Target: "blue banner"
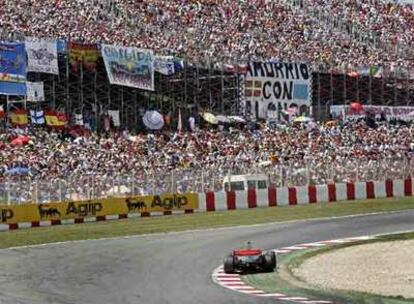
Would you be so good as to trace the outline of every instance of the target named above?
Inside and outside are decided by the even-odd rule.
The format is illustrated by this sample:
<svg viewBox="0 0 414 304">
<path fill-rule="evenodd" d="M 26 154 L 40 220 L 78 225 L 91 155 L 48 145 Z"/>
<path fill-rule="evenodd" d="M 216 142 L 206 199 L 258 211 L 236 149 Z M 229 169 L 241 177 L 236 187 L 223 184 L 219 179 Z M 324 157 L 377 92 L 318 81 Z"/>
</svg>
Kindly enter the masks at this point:
<svg viewBox="0 0 414 304">
<path fill-rule="evenodd" d="M 139 49 L 134 47 L 126 47 L 107 45 L 103 44 L 101 50 L 109 80 L 111 84 L 119 85 L 137 88 L 145 90 L 154 90 L 154 55 L 152 50 Z"/>
<path fill-rule="evenodd" d="M 19 95 L 26 96 L 26 63 L 25 44 L 23 43 L 0 42 L 0 94 L 9 95 Z"/>
<path fill-rule="evenodd" d="M 57 42 L 57 52 L 60 54 L 66 54 L 67 52 L 67 43 L 66 41 L 62 39 L 58 39 Z"/>
</svg>

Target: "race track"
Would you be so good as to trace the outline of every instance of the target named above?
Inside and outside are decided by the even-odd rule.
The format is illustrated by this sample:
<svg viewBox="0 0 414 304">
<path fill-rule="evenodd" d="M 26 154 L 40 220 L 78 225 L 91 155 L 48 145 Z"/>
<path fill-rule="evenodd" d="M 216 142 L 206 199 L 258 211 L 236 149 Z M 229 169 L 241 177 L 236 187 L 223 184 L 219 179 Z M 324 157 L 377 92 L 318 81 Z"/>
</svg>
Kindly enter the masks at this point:
<svg viewBox="0 0 414 304">
<path fill-rule="evenodd" d="M 19 303 L 30 304 L 96 304 L 109 303 L 158 304 L 193 304 L 197 303 L 210 304 L 218 304 L 277 303 L 274 299 L 259 298 L 241 294 L 222 288 L 211 281 L 211 272 L 221 263 L 222 259 L 233 247 L 238 246 L 247 240 L 252 240 L 255 245 L 267 248 L 275 248 L 310 242 L 339 238 L 408 230 L 414 229 L 414 210 L 401 213 L 291 223 L 262 225 L 260 226 L 146 236 L 117 239 L 76 242 L 18 249 L 0 250 L 0 304 L 11 304 Z"/>
</svg>

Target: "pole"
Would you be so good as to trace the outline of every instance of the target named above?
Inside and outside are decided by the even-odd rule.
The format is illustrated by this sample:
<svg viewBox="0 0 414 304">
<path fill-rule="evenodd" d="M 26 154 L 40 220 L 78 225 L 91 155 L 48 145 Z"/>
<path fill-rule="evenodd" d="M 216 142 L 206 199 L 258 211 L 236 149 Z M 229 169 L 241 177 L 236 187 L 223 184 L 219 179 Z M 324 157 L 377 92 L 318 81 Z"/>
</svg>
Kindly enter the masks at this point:
<svg viewBox="0 0 414 304">
<path fill-rule="evenodd" d="M 97 72 L 95 69 L 94 78 L 94 97 L 95 113 L 96 129 L 99 130 L 100 128 L 100 124 L 98 110 L 98 106 L 97 89 Z M 82 116 L 83 114 L 83 109 L 82 111 Z"/>
</svg>

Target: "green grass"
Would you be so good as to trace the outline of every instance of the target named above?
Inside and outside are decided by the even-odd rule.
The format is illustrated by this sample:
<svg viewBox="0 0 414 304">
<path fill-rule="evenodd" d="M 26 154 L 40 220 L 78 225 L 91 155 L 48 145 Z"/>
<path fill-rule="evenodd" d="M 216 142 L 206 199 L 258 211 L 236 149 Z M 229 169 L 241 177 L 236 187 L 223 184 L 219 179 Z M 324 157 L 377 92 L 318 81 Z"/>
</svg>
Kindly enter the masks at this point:
<svg viewBox="0 0 414 304">
<path fill-rule="evenodd" d="M 94 223 L 19 230 L 0 233 L 0 248 L 74 240 L 94 239 L 132 235 L 201 229 L 265 223 L 328 217 L 379 212 L 400 211 L 414 208 L 414 198 L 410 198 L 373 200 L 297 206 L 291 207 L 261 208 L 246 210 L 238 210 L 227 212 L 197 213 L 190 215 L 156 217 Z"/>
<path fill-rule="evenodd" d="M 330 251 L 352 246 L 377 242 L 385 242 L 407 240 L 414 239 L 414 232 L 407 233 L 395 234 L 380 236 L 371 240 L 342 244 L 326 247 L 319 249 L 313 249 L 298 251 L 287 255 L 283 255 L 279 262 L 283 275 L 275 273 L 259 274 L 244 276 L 243 280 L 250 285 L 269 293 L 281 293 L 294 296 L 306 297 L 312 299 L 329 300 L 335 303 L 382 304 L 402 304 L 413 303 L 414 299 L 405 299 L 401 297 L 388 297 L 359 292 L 331 290 L 320 290 L 310 286 L 305 282 L 300 281 L 297 277 L 294 276 L 292 270 L 299 267 L 306 260 L 313 257 Z"/>
</svg>

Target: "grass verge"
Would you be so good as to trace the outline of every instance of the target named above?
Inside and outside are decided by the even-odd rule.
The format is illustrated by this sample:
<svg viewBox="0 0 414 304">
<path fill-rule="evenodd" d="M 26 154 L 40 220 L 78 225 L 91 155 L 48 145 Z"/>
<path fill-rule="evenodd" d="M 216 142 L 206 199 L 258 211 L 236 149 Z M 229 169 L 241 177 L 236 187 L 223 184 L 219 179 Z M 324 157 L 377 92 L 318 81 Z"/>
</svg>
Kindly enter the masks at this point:
<svg viewBox="0 0 414 304">
<path fill-rule="evenodd" d="M 3 232 L 0 233 L 0 248 L 75 240 L 93 239 L 122 236 L 155 233 L 224 227 L 296 220 L 341 216 L 379 212 L 400 211 L 414 209 L 414 198 L 410 198 L 372 200 L 308 205 L 289 207 L 261 208 L 246 210 L 236 210 L 228 212 L 197 213 L 192 215 L 172 216 L 123 220 L 74 225 L 60 226 Z"/>
<path fill-rule="evenodd" d="M 401 304 L 414 303 L 414 299 L 405 299 L 401 297 L 387 297 L 360 292 L 356 292 L 332 290 L 320 290 L 310 286 L 305 282 L 301 281 L 293 275 L 293 269 L 298 268 L 306 260 L 317 255 L 340 249 L 347 247 L 377 242 L 385 242 L 411 240 L 414 239 L 414 233 L 404 233 L 400 234 L 395 234 L 380 236 L 371 240 L 331 246 L 320 249 L 312 249 L 294 252 L 291 254 L 285 255 L 279 260 L 280 264 L 279 273 L 263 274 L 259 274 L 244 276 L 243 280 L 248 284 L 269 293 L 280 293 L 313 299 L 321 299 L 331 301 L 335 303 L 382 304 Z"/>
</svg>

